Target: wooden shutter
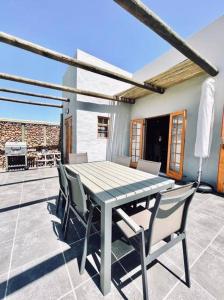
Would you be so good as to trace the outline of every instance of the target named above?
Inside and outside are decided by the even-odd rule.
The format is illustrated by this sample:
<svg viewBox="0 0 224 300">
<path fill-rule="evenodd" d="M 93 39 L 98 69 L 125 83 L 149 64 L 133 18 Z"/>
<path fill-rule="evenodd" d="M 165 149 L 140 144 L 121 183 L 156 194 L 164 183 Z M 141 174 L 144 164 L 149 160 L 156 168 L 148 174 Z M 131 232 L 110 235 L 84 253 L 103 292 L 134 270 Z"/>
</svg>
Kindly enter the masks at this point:
<svg viewBox="0 0 224 300">
<path fill-rule="evenodd" d="M 217 187 L 217 191 L 223 193 L 224 193 L 224 111 L 223 114 L 222 124 L 221 133 L 220 154 L 219 161 L 218 172 Z"/>
<path fill-rule="evenodd" d="M 168 176 L 178 180 L 181 180 L 183 175 L 183 171 L 184 151 L 185 137 L 186 121 L 186 110 L 182 111 L 173 113 L 170 114 L 169 137 L 168 147 L 167 168 L 167 174 Z"/>
<path fill-rule="evenodd" d="M 130 146 L 131 166 L 136 168 L 138 160 L 142 158 L 143 154 L 143 144 L 144 124 L 144 119 L 137 119 L 131 121 L 130 136 Z"/>
<path fill-rule="evenodd" d="M 66 137 L 66 162 L 68 162 L 69 158 L 69 153 L 72 153 L 72 117 L 68 117 L 70 118 L 65 119 L 65 123 Z"/>
</svg>

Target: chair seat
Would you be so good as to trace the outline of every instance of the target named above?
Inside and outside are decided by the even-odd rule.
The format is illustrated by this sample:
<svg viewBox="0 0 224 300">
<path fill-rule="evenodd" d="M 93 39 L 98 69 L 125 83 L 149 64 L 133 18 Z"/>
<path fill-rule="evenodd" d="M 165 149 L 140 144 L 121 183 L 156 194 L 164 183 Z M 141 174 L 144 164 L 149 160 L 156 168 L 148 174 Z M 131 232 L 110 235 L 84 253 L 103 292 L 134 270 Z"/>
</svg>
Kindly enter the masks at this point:
<svg viewBox="0 0 224 300">
<path fill-rule="evenodd" d="M 175 222 L 169 222 L 169 224 L 167 227 L 167 221 L 165 226 L 164 221 L 167 219 L 156 219 L 154 223 L 154 233 L 152 239 L 152 245 L 154 245 L 172 234 L 176 225 Z M 134 212 L 130 209 L 131 210 L 125 210 L 125 211 L 137 225 L 141 226 L 144 228 L 146 237 L 148 231 L 150 219 L 152 215 L 151 211 L 141 206 L 138 206 Z M 115 223 L 117 224 L 119 228 L 120 228 L 127 238 L 132 239 L 136 235 L 132 229 L 126 224 L 124 220 L 119 220 L 119 221 Z"/>
</svg>

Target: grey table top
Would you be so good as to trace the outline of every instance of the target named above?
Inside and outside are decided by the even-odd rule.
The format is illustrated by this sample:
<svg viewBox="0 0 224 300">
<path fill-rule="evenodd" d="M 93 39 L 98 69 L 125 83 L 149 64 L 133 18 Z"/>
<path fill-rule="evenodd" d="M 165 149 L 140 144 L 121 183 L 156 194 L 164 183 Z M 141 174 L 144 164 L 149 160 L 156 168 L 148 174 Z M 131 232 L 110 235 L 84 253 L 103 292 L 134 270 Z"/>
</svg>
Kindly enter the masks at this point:
<svg viewBox="0 0 224 300">
<path fill-rule="evenodd" d="M 66 165 L 67 168 L 79 174 L 82 182 L 85 187 L 94 199 L 100 206 L 102 203 L 109 204 L 109 203 L 114 207 L 136 200 L 165 189 L 172 187 L 174 184 L 174 180 L 169 179 L 154 175 L 107 161 L 102 161 L 100 162 L 95 162 L 79 164 L 74 164 Z"/>
</svg>

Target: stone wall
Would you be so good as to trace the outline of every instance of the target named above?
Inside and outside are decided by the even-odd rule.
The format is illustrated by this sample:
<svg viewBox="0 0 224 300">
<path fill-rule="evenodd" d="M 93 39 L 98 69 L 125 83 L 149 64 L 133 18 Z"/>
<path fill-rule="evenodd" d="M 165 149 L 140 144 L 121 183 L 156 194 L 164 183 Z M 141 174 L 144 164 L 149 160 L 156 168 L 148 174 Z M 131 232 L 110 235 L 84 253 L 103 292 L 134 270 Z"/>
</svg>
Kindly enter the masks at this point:
<svg viewBox="0 0 224 300">
<path fill-rule="evenodd" d="M 0 120 L 0 168 L 5 168 L 5 155 L 4 150 L 6 142 L 23 142 L 21 141 L 27 142 L 28 152 L 28 156 L 36 156 L 37 152 L 43 149 L 54 150 L 58 150 L 59 146 L 59 140 L 60 126 L 56 124 L 46 123 L 42 122 L 28 121 Z"/>
</svg>

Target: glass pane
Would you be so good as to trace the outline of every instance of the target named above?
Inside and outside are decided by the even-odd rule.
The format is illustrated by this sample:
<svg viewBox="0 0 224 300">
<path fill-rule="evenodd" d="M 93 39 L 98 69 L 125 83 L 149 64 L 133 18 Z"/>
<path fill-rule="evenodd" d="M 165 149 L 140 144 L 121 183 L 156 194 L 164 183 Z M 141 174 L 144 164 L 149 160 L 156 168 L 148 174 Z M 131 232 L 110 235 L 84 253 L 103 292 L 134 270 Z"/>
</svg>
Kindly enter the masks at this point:
<svg viewBox="0 0 224 300">
<path fill-rule="evenodd" d="M 137 123 L 137 128 L 140 129 L 141 129 L 141 124 Z"/>
<path fill-rule="evenodd" d="M 176 162 L 179 163 L 180 163 L 180 154 L 176 154 Z"/>
<path fill-rule="evenodd" d="M 184 116 L 180 115 L 178 117 L 178 124 L 183 124 L 183 117 Z"/>
<path fill-rule="evenodd" d="M 173 170 L 174 172 L 174 163 L 170 163 L 170 170 Z"/>
<path fill-rule="evenodd" d="M 181 143 L 181 139 L 182 137 L 179 133 L 177 136 L 177 143 Z"/>
<path fill-rule="evenodd" d="M 179 164 L 175 164 L 175 171 L 178 172 L 179 172 L 180 168 L 180 165 Z"/>
<path fill-rule="evenodd" d="M 172 153 L 171 151 L 171 157 L 170 158 L 171 162 L 175 162 L 175 153 Z"/>
<path fill-rule="evenodd" d="M 176 153 L 181 153 L 181 144 L 176 144 Z"/>
<path fill-rule="evenodd" d="M 136 136 L 137 134 L 137 128 L 135 126 L 132 131 L 133 136 Z"/>
</svg>

